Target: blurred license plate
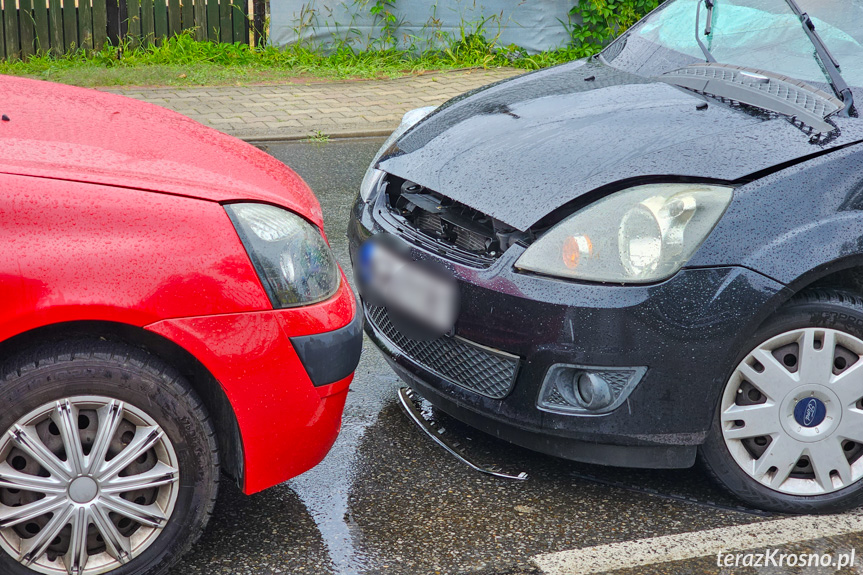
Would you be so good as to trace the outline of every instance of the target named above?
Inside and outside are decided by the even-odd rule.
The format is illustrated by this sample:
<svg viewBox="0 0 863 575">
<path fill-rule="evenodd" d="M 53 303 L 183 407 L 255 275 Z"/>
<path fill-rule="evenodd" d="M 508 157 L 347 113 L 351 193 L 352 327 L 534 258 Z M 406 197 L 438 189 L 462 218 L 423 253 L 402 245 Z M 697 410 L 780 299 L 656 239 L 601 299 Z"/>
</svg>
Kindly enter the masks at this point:
<svg viewBox="0 0 863 575">
<path fill-rule="evenodd" d="M 371 303 L 382 305 L 392 312 L 418 322 L 419 326 L 440 335 L 449 332 L 454 325 L 457 313 L 457 286 L 453 277 L 442 266 L 437 267 L 427 262 L 416 262 L 399 253 L 385 242 L 372 239 L 361 247 L 359 262 L 364 294 Z"/>
</svg>

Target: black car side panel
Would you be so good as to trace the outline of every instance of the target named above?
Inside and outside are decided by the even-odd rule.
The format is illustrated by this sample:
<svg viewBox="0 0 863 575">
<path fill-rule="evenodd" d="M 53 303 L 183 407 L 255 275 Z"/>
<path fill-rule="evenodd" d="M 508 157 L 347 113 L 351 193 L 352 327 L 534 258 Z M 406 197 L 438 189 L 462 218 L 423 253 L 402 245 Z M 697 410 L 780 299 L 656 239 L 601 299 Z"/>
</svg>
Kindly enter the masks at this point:
<svg viewBox="0 0 863 575">
<path fill-rule="evenodd" d="M 758 271 L 786 285 L 795 283 L 799 278 L 814 279 L 810 272 L 816 270 L 824 274 L 852 265 L 863 265 L 863 145 L 855 145 L 794 166 L 737 189 L 732 203 L 718 225 L 687 266 L 741 265 Z"/>
</svg>

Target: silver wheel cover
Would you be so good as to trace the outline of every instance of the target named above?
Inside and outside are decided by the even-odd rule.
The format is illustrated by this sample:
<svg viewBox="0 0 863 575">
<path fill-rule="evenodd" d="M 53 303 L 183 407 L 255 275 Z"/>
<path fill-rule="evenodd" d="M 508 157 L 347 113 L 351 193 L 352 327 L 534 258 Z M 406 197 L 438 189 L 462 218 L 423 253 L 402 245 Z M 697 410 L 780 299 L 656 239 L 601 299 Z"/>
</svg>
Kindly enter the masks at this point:
<svg viewBox="0 0 863 575">
<path fill-rule="evenodd" d="M 172 444 L 152 417 L 134 406 L 107 397 L 77 396 L 46 404 L 22 417 L 0 437 L 0 547 L 19 562 L 35 572 L 52 575 L 95 575 L 108 572 L 137 557 L 158 538 L 173 513 L 179 490 L 178 460 Z"/>
<path fill-rule="evenodd" d="M 804 328 L 783 333 L 761 344 L 738 365 L 726 386 L 721 402 L 720 423 L 725 443 L 732 457 L 745 473 L 758 482 L 780 493 L 799 496 L 824 495 L 852 485 L 863 477 L 863 355 L 863 340 L 837 330 L 816 328 Z"/>
</svg>

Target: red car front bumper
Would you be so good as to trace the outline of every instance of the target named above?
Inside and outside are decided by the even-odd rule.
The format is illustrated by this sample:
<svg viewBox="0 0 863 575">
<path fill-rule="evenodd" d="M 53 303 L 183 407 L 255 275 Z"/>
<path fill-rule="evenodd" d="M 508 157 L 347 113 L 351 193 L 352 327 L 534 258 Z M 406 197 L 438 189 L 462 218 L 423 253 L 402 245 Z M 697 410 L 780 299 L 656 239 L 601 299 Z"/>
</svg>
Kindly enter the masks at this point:
<svg viewBox="0 0 863 575">
<path fill-rule="evenodd" d="M 165 320 L 150 325 L 145 328 L 171 340 L 195 356 L 220 383 L 234 410 L 242 440 L 244 459 L 243 492 L 252 494 L 285 481 L 317 465 L 327 454 L 339 433 L 343 409 L 361 345 L 362 329 L 355 299 L 343 275 L 341 287 L 334 297 L 322 303 L 299 308 Z M 349 373 L 336 381 L 321 381 L 321 373 L 332 374 L 332 369 L 308 367 L 310 352 L 298 353 L 306 340 L 305 348 L 324 345 L 315 355 L 333 360 L 343 353 L 356 354 L 347 359 Z M 330 343 L 310 336 L 336 332 L 344 334 Z"/>
</svg>

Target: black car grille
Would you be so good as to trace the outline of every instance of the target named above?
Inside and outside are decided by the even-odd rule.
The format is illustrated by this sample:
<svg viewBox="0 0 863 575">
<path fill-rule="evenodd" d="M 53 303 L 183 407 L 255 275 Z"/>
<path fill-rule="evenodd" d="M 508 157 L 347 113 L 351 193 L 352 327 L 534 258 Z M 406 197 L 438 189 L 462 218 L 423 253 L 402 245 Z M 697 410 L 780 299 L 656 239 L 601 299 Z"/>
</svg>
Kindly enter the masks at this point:
<svg viewBox="0 0 863 575">
<path fill-rule="evenodd" d="M 487 242 L 491 242 L 488 237 L 462 227 L 452 226 L 453 243 L 456 247 L 469 252 L 481 254 L 487 250 Z M 445 223 L 440 215 L 422 211 L 415 219 L 416 228 L 435 237 L 441 237 L 446 234 Z"/>
<path fill-rule="evenodd" d="M 413 183 L 388 174 L 385 181 L 386 193 L 380 196 L 377 214 L 389 221 L 397 234 L 407 241 L 421 246 L 458 263 L 478 268 L 489 268 L 502 254 L 500 241 L 491 218 L 475 210 Z"/>
<path fill-rule="evenodd" d="M 397 330 L 390 321 L 386 309 L 382 307 L 365 305 L 366 316 L 372 326 L 403 354 L 416 363 L 459 386 L 494 399 L 502 399 L 512 391 L 520 360 L 514 356 L 480 346 L 462 338 L 444 336 L 432 341 L 419 341 L 409 338 Z"/>
</svg>

